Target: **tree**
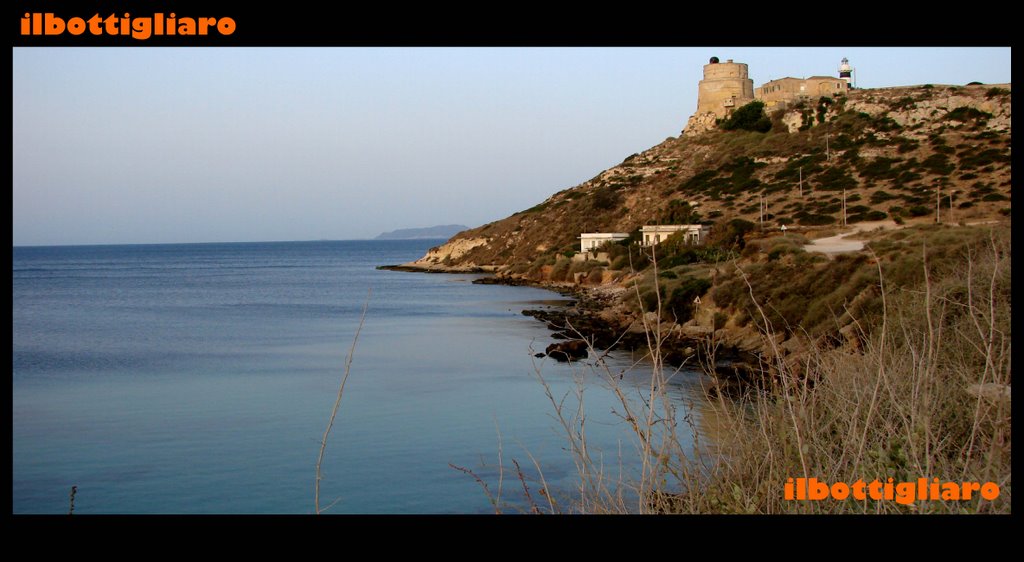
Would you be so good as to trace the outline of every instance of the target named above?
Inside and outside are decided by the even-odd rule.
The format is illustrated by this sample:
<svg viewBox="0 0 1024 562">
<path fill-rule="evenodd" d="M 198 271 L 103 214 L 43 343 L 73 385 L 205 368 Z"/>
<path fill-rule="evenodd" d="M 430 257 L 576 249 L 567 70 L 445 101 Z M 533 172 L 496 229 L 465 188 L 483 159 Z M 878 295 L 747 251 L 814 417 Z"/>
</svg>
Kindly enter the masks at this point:
<svg viewBox="0 0 1024 562">
<path fill-rule="evenodd" d="M 720 222 L 713 227 L 709 236 L 708 244 L 716 246 L 724 250 L 733 250 L 737 251 L 742 250 L 745 246 L 745 235 L 755 229 L 755 223 L 746 220 L 737 218 L 724 223 Z"/>
<path fill-rule="evenodd" d="M 600 187 L 595 189 L 591 197 L 591 204 L 594 209 L 599 210 L 607 210 L 612 209 L 619 205 L 622 199 L 620 194 L 608 187 Z"/>
<path fill-rule="evenodd" d="M 668 206 L 662 214 L 659 224 L 693 224 L 699 222 L 701 218 L 700 214 L 688 203 L 677 199 L 671 201 Z"/>
</svg>

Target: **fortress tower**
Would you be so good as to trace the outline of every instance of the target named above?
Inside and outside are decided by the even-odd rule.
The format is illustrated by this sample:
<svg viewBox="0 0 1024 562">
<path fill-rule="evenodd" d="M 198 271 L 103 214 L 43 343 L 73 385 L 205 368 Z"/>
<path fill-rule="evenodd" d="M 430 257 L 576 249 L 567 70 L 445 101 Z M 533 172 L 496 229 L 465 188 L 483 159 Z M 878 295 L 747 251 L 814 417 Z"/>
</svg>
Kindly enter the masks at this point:
<svg viewBox="0 0 1024 562">
<path fill-rule="evenodd" d="M 703 77 L 698 86 L 698 106 L 696 114 L 714 113 L 717 118 L 723 118 L 727 116 L 734 110 L 754 100 L 753 81 L 748 78 L 748 65 L 744 63 L 735 63 L 730 59 L 722 64 L 717 57 L 711 57 L 710 62 L 703 67 Z"/>
</svg>

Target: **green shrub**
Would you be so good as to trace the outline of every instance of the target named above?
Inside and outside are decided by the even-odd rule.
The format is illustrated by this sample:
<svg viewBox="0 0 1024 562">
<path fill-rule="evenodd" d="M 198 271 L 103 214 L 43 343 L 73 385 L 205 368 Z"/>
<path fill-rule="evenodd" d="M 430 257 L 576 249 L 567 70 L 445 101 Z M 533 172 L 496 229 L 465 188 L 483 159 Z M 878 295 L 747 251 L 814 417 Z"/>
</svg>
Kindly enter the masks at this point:
<svg viewBox="0 0 1024 562">
<path fill-rule="evenodd" d="M 558 282 L 565 281 L 568 273 L 572 264 L 571 260 L 563 257 L 558 257 L 553 267 L 551 273 L 551 281 Z"/>
<path fill-rule="evenodd" d="M 869 202 L 873 204 L 877 204 L 885 201 L 898 198 L 882 190 L 879 190 L 874 192 L 870 195 Z"/>
<path fill-rule="evenodd" d="M 651 289 L 641 293 L 640 298 L 644 312 L 654 312 L 658 310 L 658 302 L 659 298 L 658 293 Z"/>
<path fill-rule="evenodd" d="M 712 182 L 718 177 L 718 170 L 709 170 L 701 171 L 679 185 L 676 190 L 689 193 L 703 193 L 708 192 L 714 185 Z"/>
<path fill-rule="evenodd" d="M 724 328 L 728 320 L 728 315 L 721 312 L 715 312 L 713 315 L 713 329 L 718 330 Z"/>
<path fill-rule="evenodd" d="M 825 154 L 816 153 L 816 154 L 805 156 L 794 160 L 790 160 L 783 169 L 774 175 L 775 181 L 782 181 L 797 182 L 800 177 L 802 167 L 802 176 L 805 181 L 814 174 L 819 172 L 823 169 L 820 164 L 826 160 Z"/>
<path fill-rule="evenodd" d="M 990 148 L 976 153 L 962 154 L 960 160 L 960 168 L 965 170 L 977 168 L 1000 162 L 1010 162 L 1010 156 L 1000 149 Z"/>
<path fill-rule="evenodd" d="M 808 226 L 816 226 L 832 224 L 836 222 L 836 220 L 834 216 L 822 214 L 812 214 L 808 213 L 801 216 L 796 215 L 798 224 Z"/>
<path fill-rule="evenodd" d="M 945 115 L 945 119 L 953 121 L 966 122 L 974 121 L 977 122 L 985 122 L 994 116 L 991 113 L 985 112 L 969 106 L 961 106 L 950 111 Z"/>
<path fill-rule="evenodd" d="M 817 122 L 820 124 L 825 122 L 825 115 L 830 105 L 832 105 L 833 99 L 824 96 L 819 98 L 816 108 L 816 114 Z"/>
<path fill-rule="evenodd" d="M 890 109 L 898 111 L 900 110 L 915 109 L 916 107 L 916 100 L 912 97 L 906 96 L 890 104 Z"/>
<path fill-rule="evenodd" d="M 772 129 L 772 124 L 770 118 L 765 114 L 763 102 L 755 100 L 735 110 L 720 126 L 724 130 L 730 131 L 735 130 L 739 130 L 754 131 L 764 133 Z"/>
<path fill-rule="evenodd" d="M 839 167 L 831 167 L 817 177 L 817 189 L 829 191 L 840 191 L 843 189 L 851 189 L 857 186 L 857 182 L 843 169 Z"/>
<path fill-rule="evenodd" d="M 895 179 L 898 175 L 898 170 L 892 167 L 894 163 L 899 163 L 900 159 L 895 159 L 883 157 L 879 157 L 862 166 L 857 170 L 862 177 L 870 179 Z"/>
<path fill-rule="evenodd" d="M 881 116 L 874 121 L 873 124 L 874 129 L 878 131 L 887 132 L 901 129 L 902 127 L 893 118 L 886 116 Z"/>
<path fill-rule="evenodd" d="M 920 163 L 920 168 L 935 175 L 945 176 L 950 174 L 954 171 L 954 167 L 946 156 L 942 154 L 933 154 Z"/>
<path fill-rule="evenodd" d="M 903 141 L 898 145 L 897 149 L 898 153 L 903 154 L 912 151 L 916 149 L 920 146 L 918 142 L 914 141 Z"/>
<path fill-rule="evenodd" d="M 756 225 L 752 222 L 742 219 L 736 218 L 723 223 L 719 222 L 713 226 L 707 240 L 707 245 L 725 250 L 742 251 L 746 243 L 746 238 L 748 234 L 756 229 Z"/>
<path fill-rule="evenodd" d="M 700 214 L 689 203 L 678 199 L 670 201 L 668 205 L 660 216 L 659 223 L 664 224 L 676 225 L 683 224 L 692 224 L 699 223 L 701 219 Z"/>
<path fill-rule="evenodd" d="M 608 187 L 600 187 L 595 189 L 590 199 L 592 207 L 597 210 L 606 210 L 614 208 L 621 202 L 622 198 L 618 192 Z"/>
<path fill-rule="evenodd" d="M 672 319 L 679 323 L 686 322 L 692 318 L 695 307 L 694 299 L 705 294 L 712 284 L 710 280 L 705 278 L 697 278 L 691 277 L 686 279 L 677 287 L 672 291 L 670 296 L 666 303 L 665 310 L 668 318 Z"/>
<path fill-rule="evenodd" d="M 933 209 L 927 206 L 921 205 L 915 205 L 910 207 L 906 209 L 907 214 L 912 217 L 919 217 L 928 215 L 932 213 Z"/>
</svg>

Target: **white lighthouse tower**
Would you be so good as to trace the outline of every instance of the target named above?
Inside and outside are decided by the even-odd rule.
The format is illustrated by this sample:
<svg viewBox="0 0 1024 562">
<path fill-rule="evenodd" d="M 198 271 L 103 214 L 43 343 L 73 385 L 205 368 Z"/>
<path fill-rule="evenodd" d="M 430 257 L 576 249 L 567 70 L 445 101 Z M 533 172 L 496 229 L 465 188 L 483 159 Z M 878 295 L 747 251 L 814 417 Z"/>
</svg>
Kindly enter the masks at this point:
<svg viewBox="0 0 1024 562">
<path fill-rule="evenodd" d="M 848 60 L 845 56 L 841 61 L 838 71 L 839 71 L 839 77 L 847 83 L 847 89 L 851 89 L 853 85 L 852 80 L 853 69 L 850 65 Z"/>
</svg>

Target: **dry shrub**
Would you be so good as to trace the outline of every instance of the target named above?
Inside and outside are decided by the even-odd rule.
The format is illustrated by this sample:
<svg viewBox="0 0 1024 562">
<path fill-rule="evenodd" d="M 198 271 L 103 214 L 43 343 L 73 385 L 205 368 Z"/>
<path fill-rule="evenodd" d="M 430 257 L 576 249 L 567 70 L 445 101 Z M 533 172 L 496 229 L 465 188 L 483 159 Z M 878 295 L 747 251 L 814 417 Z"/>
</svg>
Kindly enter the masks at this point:
<svg viewBox="0 0 1024 562">
<path fill-rule="evenodd" d="M 700 497 L 688 497 L 688 510 L 770 513 L 791 512 L 831 513 L 836 512 L 1010 512 L 1010 504 L 1010 243 L 1006 232 L 1003 238 L 993 235 L 986 245 L 974 246 L 962 267 L 931 278 L 918 288 L 885 288 L 883 323 L 870 337 L 861 332 L 862 349 L 853 344 L 834 349 L 813 349 L 798 360 L 777 356 L 768 367 L 778 384 L 766 392 L 750 394 L 739 405 L 720 398 L 715 411 L 734 431 L 719 434 L 734 437 L 719 443 L 724 455 L 715 466 Z M 915 481 L 919 478 L 997 483 L 1002 493 L 994 502 L 981 500 L 976 493 L 971 501 L 920 501 L 906 506 L 893 501 L 783 501 L 782 492 L 787 477 L 813 477 L 832 483 L 880 480 Z"/>
</svg>

